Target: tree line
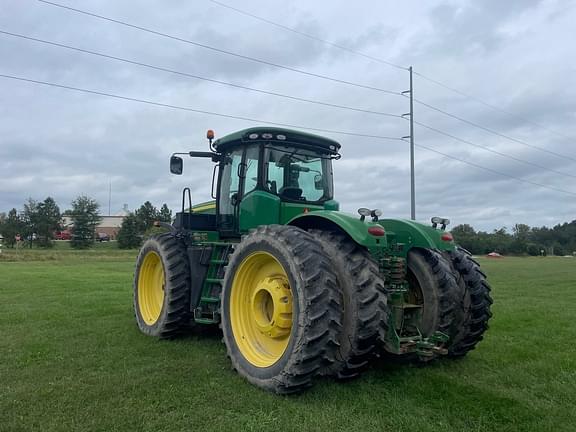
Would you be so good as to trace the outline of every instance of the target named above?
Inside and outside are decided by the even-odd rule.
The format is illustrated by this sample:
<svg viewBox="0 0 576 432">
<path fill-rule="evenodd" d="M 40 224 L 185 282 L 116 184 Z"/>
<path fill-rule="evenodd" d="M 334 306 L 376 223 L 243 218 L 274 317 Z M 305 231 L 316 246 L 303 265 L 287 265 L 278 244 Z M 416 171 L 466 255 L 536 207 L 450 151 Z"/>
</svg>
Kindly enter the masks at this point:
<svg viewBox="0 0 576 432">
<path fill-rule="evenodd" d="M 92 198 L 82 195 L 71 201 L 71 208 L 63 212 L 52 197 L 48 197 L 42 201 L 37 201 L 31 198 L 26 201 L 21 210 L 13 208 L 6 213 L 0 212 L 0 233 L 4 238 L 3 243 L 8 247 L 12 248 L 19 244 L 29 247 L 49 248 L 53 246 L 56 234 L 68 228 L 64 224 L 64 216 L 69 217 L 71 221 L 70 232 L 70 246 L 76 249 L 86 249 L 92 247 L 95 243 L 97 234 L 96 230 L 102 219 L 99 204 Z M 125 217 L 118 233 L 118 248 L 131 248 L 138 247 L 146 236 L 158 231 L 154 225 L 155 221 L 171 222 L 172 212 L 165 203 L 158 209 L 147 201 L 139 208 Z"/>
<path fill-rule="evenodd" d="M 540 255 L 572 255 L 576 250 L 576 220 L 568 223 L 559 224 L 551 228 L 545 227 L 531 227 L 525 224 L 515 224 L 510 233 L 506 227 L 496 229 L 491 232 L 477 231 L 470 225 L 466 224 L 455 226 L 451 231 L 457 243 L 474 254 L 484 254 L 495 252 L 502 254 L 525 255 L 535 256 Z"/>
<path fill-rule="evenodd" d="M 82 194 L 71 202 L 71 208 L 61 213 L 60 208 L 51 196 L 42 201 L 36 201 L 30 198 L 24 204 L 22 210 L 12 209 L 6 213 L 0 213 L 0 234 L 4 236 L 3 244 L 13 248 L 18 241 L 29 247 L 34 246 L 48 248 L 53 246 L 56 232 L 64 230 L 63 216 L 69 216 L 72 222 L 70 244 L 73 248 L 84 249 L 94 246 L 96 238 L 96 229 L 102 218 L 99 204 L 94 200 Z M 569 223 L 559 224 L 551 228 L 545 227 L 531 227 L 525 224 L 515 224 L 510 233 L 506 227 L 496 229 L 491 232 L 477 231 L 469 224 L 456 225 L 451 231 L 457 243 L 474 254 L 484 254 L 496 251 L 501 254 L 532 255 L 566 255 L 576 253 L 576 220 Z M 117 234 L 118 248 L 135 248 L 141 245 L 143 239 L 165 229 L 153 226 L 155 221 L 160 221 L 170 223 L 172 219 L 172 212 L 165 203 L 158 209 L 148 200 L 135 211 L 130 213 L 125 217 Z"/>
</svg>

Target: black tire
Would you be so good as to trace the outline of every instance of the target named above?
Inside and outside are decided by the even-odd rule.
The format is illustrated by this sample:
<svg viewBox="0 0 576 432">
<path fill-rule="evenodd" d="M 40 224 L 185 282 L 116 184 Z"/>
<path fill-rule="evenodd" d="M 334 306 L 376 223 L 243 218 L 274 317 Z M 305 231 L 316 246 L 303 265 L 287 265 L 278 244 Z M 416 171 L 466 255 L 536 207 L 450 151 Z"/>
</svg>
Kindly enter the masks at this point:
<svg viewBox="0 0 576 432">
<path fill-rule="evenodd" d="M 261 226 L 245 236 L 235 249 L 227 266 L 223 284 L 221 309 L 223 337 L 233 368 L 243 377 L 256 386 L 278 394 L 285 394 L 298 392 L 312 385 L 313 378 L 317 375 L 328 352 L 337 350 L 337 338 L 341 325 L 341 315 L 335 276 L 330 267 L 329 261 L 318 242 L 307 232 L 297 227 L 276 225 Z M 235 278 L 242 263 L 247 262 L 251 256 L 263 252 L 272 256 L 283 268 L 288 279 L 292 306 L 292 323 L 286 347 L 281 356 L 268 366 L 264 367 L 257 366 L 243 355 L 233 332 L 231 313 L 231 294 L 234 287 Z M 243 334 L 237 337 L 244 338 Z"/>
<path fill-rule="evenodd" d="M 457 321 L 454 316 L 456 303 L 459 299 L 460 288 L 451 268 L 450 262 L 437 251 L 429 249 L 414 248 L 409 251 L 407 261 L 407 278 L 409 286 L 408 299 L 409 303 L 422 305 L 422 315 L 418 327 L 423 337 L 430 337 L 436 332 L 440 332 L 450 336 L 456 332 Z M 401 355 L 391 355 L 395 361 L 406 362 L 426 362 L 436 358 L 441 354 L 435 353 L 425 357 L 410 353 Z"/>
<path fill-rule="evenodd" d="M 191 322 L 190 303 L 190 274 L 188 258 L 185 247 L 182 243 L 169 233 L 165 233 L 153 236 L 146 240 L 141 248 L 137 259 L 133 285 L 134 293 L 133 302 L 137 324 L 140 330 L 147 335 L 162 338 L 172 338 L 190 327 Z M 155 254 L 159 257 L 163 272 L 164 293 L 160 313 L 156 319 L 149 317 L 143 309 L 144 295 L 140 293 L 143 265 L 146 257 L 151 254 Z"/>
<path fill-rule="evenodd" d="M 339 379 L 348 379 L 358 376 L 374 356 L 376 351 L 381 345 L 388 319 L 387 299 L 383 277 L 380 272 L 377 264 L 366 250 L 360 247 L 346 235 L 334 232 L 317 230 L 309 231 L 321 244 L 324 250 L 329 256 L 336 275 L 341 297 L 343 313 L 342 329 L 339 336 L 339 348 L 333 359 L 328 359 L 328 366 L 324 372 L 328 375 L 333 375 Z"/>
<path fill-rule="evenodd" d="M 459 303 L 458 324 L 458 330 L 449 342 L 449 356 L 455 358 L 463 357 L 481 341 L 485 332 L 488 328 L 488 322 L 492 316 L 490 308 L 493 302 L 490 293 L 491 289 L 486 279 L 486 275 L 482 271 L 479 264 L 474 260 L 469 252 L 457 246 L 456 249 L 448 254 L 455 272 L 460 281 L 462 297 Z"/>
</svg>

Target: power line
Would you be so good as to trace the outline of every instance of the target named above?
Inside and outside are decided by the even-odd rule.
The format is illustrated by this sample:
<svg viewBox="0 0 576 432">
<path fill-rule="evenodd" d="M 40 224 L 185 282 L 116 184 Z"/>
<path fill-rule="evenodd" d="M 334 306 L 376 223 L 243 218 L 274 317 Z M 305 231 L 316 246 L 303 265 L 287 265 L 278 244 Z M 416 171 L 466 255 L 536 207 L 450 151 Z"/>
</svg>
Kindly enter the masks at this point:
<svg viewBox="0 0 576 432">
<path fill-rule="evenodd" d="M 409 69 L 386 60 L 381 59 L 349 48 L 347 47 L 295 29 L 291 27 L 278 23 L 277 23 L 265 18 L 215 0 L 206 0 L 217 5 L 234 11 L 241 14 L 283 29 L 300 35 L 305 37 L 331 46 L 353 54 L 355 54 L 374 61 L 402 70 L 406 71 Z"/>
<path fill-rule="evenodd" d="M 536 163 L 531 162 L 505 153 L 503 153 L 485 146 L 480 145 L 467 140 L 456 136 L 433 127 L 417 121 L 414 121 L 414 123 L 429 130 L 433 131 L 439 134 L 449 137 L 453 139 L 471 146 L 473 146 L 509 159 L 528 165 L 547 171 L 560 175 L 573 178 L 576 178 L 576 175 L 566 173 L 549 168 Z"/>
<path fill-rule="evenodd" d="M 459 120 L 459 121 L 480 129 L 497 136 L 504 138 L 508 140 L 528 147 L 533 148 L 546 153 L 559 157 L 563 159 L 568 159 L 576 162 L 576 158 L 575 158 L 549 150 L 548 149 L 533 145 L 526 142 L 509 136 L 474 122 L 465 119 L 424 102 L 415 98 L 414 101 L 419 104 L 422 105 L 449 117 Z"/>
<path fill-rule="evenodd" d="M 345 51 L 395 68 L 408 71 L 408 68 L 377 57 L 372 56 L 367 54 L 304 32 L 243 10 L 216 0 L 206 0 L 212 3 L 244 15 L 288 31 Z M 429 77 L 421 73 L 414 71 L 414 74 L 426 80 L 453 92 L 458 94 L 463 97 L 473 100 L 489 108 L 516 118 L 560 136 L 568 139 L 572 138 L 557 132 L 549 128 L 517 115 L 484 101 L 481 99 L 458 90 L 439 81 Z M 547 150 L 534 146 L 533 147 L 547 152 Z M 560 155 L 562 158 L 567 156 Z M 523 143 L 529 146 L 529 144 Z"/>
<path fill-rule="evenodd" d="M 152 69 L 184 76 L 247 90 L 290 99 L 316 104 L 356 111 L 366 113 L 377 114 L 386 116 L 402 118 L 398 115 L 354 108 L 346 106 L 321 102 L 268 91 L 262 90 L 204 77 L 148 64 L 102 53 L 54 42 L 14 33 L 0 30 L 0 34 L 6 35 L 75 51 L 136 65 Z M 569 174 L 554 170 L 489 148 L 458 137 L 425 124 L 417 121 L 415 123 L 423 127 L 466 144 L 470 145 L 512 160 L 560 175 L 569 177 L 576 178 L 576 175 Z"/>
<path fill-rule="evenodd" d="M 311 72 L 287 66 L 229 51 L 201 43 L 179 37 L 130 23 L 89 12 L 46 0 L 36 0 L 42 3 L 71 11 L 125 26 L 159 36 L 182 42 L 223 54 L 262 64 L 321 79 L 365 89 L 398 96 L 402 93 L 376 87 L 345 80 Z"/>
<path fill-rule="evenodd" d="M 519 115 L 503 109 L 495 105 L 489 103 L 475 96 L 468 94 L 425 75 L 414 71 L 414 74 L 428 81 L 446 89 L 463 97 L 472 100 L 489 108 L 493 110 L 507 115 L 552 133 L 560 137 L 572 140 L 575 138 L 560 133 L 545 126 L 528 119 Z"/>
<path fill-rule="evenodd" d="M 419 147 L 429 151 L 443 156 L 486 171 L 502 176 L 522 182 L 543 188 L 555 191 L 574 196 L 576 196 L 576 193 L 557 188 L 528 180 L 499 171 L 471 162 L 465 160 L 439 151 L 422 145 L 416 145 Z"/>
<path fill-rule="evenodd" d="M 5 74 L 0 74 L 0 77 L 20 81 L 70 90 L 90 94 L 98 95 L 113 98 L 173 109 L 240 120 L 257 123 L 309 130 L 320 132 L 330 133 L 385 140 L 404 141 L 404 139 L 400 138 L 377 135 L 364 134 L 352 132 L 310 127 L 285 123 L 274 122 L 246 117 L 213 112 L 209 111 L 163 103 L 142 99 L 135 98 L 76 87 L 63 85 L 50 82 L 37 80 Z M 572 196 L 576 196 L 576 193 L 535 182 L 501 172 L 439 151 L 417 143 L 416 146 L 454 160 L 503 176 L 522 182 L 543 188 L 563 193 Z"/>
<path fill-rule="evenodd" d="M 4 74 L 0 74 L 0 77 L 59 88 L 108 97 L 162 107 L 227 118 L 278 126 L 301 129 L 351 136 L 397 141 L 402 141 L 403 138 L 378 135 L 374 135 L 343 131 L 311 127 L 270 121 L 235 115 L 225 114 L 164 103 L 103 92 L 44 81 Z"/>
<path fill-rule="evenodd" d="M 55 42 L 36 38 L 20 34 L 0 30 L 0 34 L 6 35 L 53 46 L 118 61 L 160 71 L 196 79 L 227 86 L 288 99 L 303 102 L 330 107 L 365 113 L 391 117 L 401 118 L 400 115 L 336 104 L 310 99 L 260 89 L 241 85 L 192 74 L 185 72 L 145 63 L 111 55 L 100 52 L 89 50 Z"/>
</svg>

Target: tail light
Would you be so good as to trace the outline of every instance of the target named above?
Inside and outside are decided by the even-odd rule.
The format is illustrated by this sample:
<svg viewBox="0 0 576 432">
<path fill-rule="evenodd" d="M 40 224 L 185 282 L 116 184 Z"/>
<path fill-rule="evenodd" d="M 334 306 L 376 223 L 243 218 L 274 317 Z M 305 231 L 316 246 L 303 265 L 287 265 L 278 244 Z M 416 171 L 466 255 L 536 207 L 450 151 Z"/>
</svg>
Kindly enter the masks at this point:
<svg viewBox="0 0 576 432">
<path fill-rule="evenodd" d="M 385 235 L 385 231 L 383 227 L 379 226 L 372 226 L 368 228 L 368 233 L 376 237 L 380 237 Z"/>
<path fill-rule="evenodd" d="M 453 241 L 453 237 L 451 233 L 447 232 L 446 232 L 441 235 L 441 240 L 444 241 L 449 242 Z"/>
</svg>

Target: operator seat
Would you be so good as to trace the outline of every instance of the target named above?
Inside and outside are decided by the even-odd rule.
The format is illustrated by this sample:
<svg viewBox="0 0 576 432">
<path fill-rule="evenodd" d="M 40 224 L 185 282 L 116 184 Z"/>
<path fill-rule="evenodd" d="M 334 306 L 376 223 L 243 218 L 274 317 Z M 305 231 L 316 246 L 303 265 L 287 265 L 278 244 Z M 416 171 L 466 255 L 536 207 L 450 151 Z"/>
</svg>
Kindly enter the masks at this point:
<svg viewBox="0 0 576 432">
<path fill-rule="evenodd" d="M 279 191 L 279 195 L 288 199 L 295 200 L 301 200 L 303 191 L 301 188 L 297 187 L 288 186 L 286 187 L 282 187 Z"/>
</svg>

